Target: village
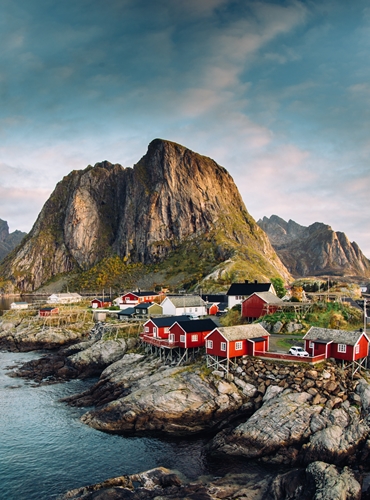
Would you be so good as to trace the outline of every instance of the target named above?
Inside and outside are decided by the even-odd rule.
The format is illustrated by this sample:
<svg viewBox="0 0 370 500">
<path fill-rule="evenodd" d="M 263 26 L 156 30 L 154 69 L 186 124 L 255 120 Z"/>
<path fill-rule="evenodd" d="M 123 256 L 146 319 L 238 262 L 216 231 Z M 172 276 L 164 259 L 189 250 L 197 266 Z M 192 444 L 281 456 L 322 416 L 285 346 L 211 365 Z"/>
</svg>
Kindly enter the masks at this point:
<svg viewBox="0 0 370 500">
<path fill-rule="evenodd" d="M 232 284 L 226 294 L 201 295 L 191 294 L 172 295 L 161 292 L 136 290 L 124 293 L 113 300 L 103 297 L 96 297 L 90 300 L 89 307 L 82 310 L 77 308 L 67 310 L 70 319 L 85 321 L 104 322 L 108 319 L 118 320 L 120 324 L 138 325 L 134 332 L 139 336 L 141 346 L 147 354 L 156 355 L 168 364 L 179 365 L 204 356 L 207 366 L 212 369 L 228 373 L 231 367 L 237 366 L 237 361 L 246 356 L 300 363 L 307 363 L 311 365 L 330 359 L 350 368 L 353 374 L 362 369 L 368 369 L 369 337 L 366 332 L 367 317 L 366 310 L 366 298 L 364 299 L 363 328 L 352 331 L 311 326 L 305 335 L 287 352 L 270 348 L 271 328 L 263 321 L 264 317 L 277 311 L 293 311 L 297 316 L 311 307 L 312 301 L 290 302 L 278 297 L 272 283 L 260 283 L 256 280 Z M 81 302 L 83 298 L 79 293 L 54 293 L 48 297 L 46 306 L 39 307 L 37 317 L 44 319 L 44 326 L 48 325 L 48 319 L 59 320 L 67 315 L 61 312 L 61 308 L 68 304 L 72 306 Z M 232 309 L 240 310 L 240 315 L 244 324 L 223 327 L 219 319 Z M 28 302 L 13 302 L 10 309 L 17 310 L 29 309 Z M 352 307 L 356 307 L 356 303 L 348 298 L 344 298 Z"/>
</svg>

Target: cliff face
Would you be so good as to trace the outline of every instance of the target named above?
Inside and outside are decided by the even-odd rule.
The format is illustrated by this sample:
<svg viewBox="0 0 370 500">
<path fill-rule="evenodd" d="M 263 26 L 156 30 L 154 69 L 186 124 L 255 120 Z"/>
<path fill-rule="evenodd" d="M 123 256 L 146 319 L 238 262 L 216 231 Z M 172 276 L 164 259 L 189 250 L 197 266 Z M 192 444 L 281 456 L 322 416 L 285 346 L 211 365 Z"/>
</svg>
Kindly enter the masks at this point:
<svg viewBox="0 0 370 500">
<path fill-rule="evenodd" d="M 21 241 L 26 235 L 26 233 L 17 230 L 9 234 L 9 227 L 7 222 L 0 219 L 0 261 L 2 261 L 6 255 L 10 253 Z"/>
<path fill-rule="evenodd" d="M 105 162 L 99 163 L 82 171 L 74 171 L 60 181 L 44 206 L 32 230 L 20 247 L 7 258 L 0 270 L 0 274 L 11 278 L 18 288 L 25 290 L 35 290 L 54 275 L 89 268 L 106 256 L 117 255 L 128 262 L 140 262 L 147 264 L 163 261 L 170 252 L 189 239 L 203 237 L 213 241 L 218 263 L 239 251 L 245 258 L 264 264 L 259 267 L 265 274 L 289 276 L 272 248 L 267 237 L 248 213 L 232 178 L 225 169 L 209 158 L 200 155 L 172 142 L 156 139 L 149 145 L 147 154 L 131 169 Z"/>
<path fill-rule="evenodd" d="M 302 226 L 291 220 L 287 222 L 275 215 L 269 218 L 265 217 L 258 221 L 258 225 L 265 231 L 278 255 L 293 276 L 297 277 L 326 275 L 370 277 L 370 261 L 365 257 L 356 243 L 350 242 L 343 232 L 334 232 L 330 226 L 322 223 L 315 223 L 307 227 Z"/>
</svg>

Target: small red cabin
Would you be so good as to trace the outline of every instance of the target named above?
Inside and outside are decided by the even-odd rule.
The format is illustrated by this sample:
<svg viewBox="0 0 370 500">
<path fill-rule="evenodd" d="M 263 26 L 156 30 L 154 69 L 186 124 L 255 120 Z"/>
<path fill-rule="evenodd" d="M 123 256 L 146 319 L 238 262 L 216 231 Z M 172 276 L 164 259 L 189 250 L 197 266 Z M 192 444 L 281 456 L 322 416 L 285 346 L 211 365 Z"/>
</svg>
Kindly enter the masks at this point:
<svg viewBox="0 0 370 500">
<path fill-rule="evenodd" d="M 110 300 L 107 300 L 103 298 L 93 298 L 95 299 L 91 300 L 91 307 L 95 309 L 98 308 L 106 308 L 111 307 L 112 303 Z"/>
<path fill-rule="evenodd" d="M 143 326 L 144 326 L 144 330 L 142 335 L 156 337 L 154 338 L 168 339 L 170 331 L 170 327 L 177 321 L 185 320 L 189 320 L 189 316 L 169 316 L 171 317 L 156 318 L 152 318 L 145 322 Z"/>
<path fill-rule="evenodd" d="M 151 302 L 158 301 L 159 297 L 160 297 L 159 294 L 153 291 L 139 291 L 137 292 L 129 292 L 123 295 L 120 299 L 119 303 L 122 304 L 127 304 L 134 305 L 145 302 Z"/>
<path fill-rule="evenodd" d="M 244 300 L 242 303 L 241 312 L 242 317 L 247 318 L 248 321 L 255 321 L 256 319 L 266 315 L 267 314 L 271 314 L 275 312 L 283 302 L 281 299 L 274 294 L 270 292 L 255 292 Z"/>
<path fill-rule="evenodd" d="M 39 316 L 42 317 L 46 317 L 54 315 L 57 315 L 59 312 L 59 308 L 55 307 L 44 307 L 39 310 Z"/>
<path fill-rule="evenodd" d="M 316 356 L 324 353 L 326 358 L 333 358 L 346 361 L 353 361 L 367 357 L 369 352 L 369 338 L 363 331 L 352 331 L 338 330 L 315 327 L 311 327 L 307 333 L 303 338 L 305 341 L 305 348 L 311 356 Z"/>
<path fill-rule="evenodd" d="M 192 348 L 203 347 L 205 344 L 205 338 L 217 325 L 210 319 L 201 319 L 199 320 L 191 320 L 181 321 L 177 320 L 169 329 L 169 339 L 173 341 L 176 346 L 184 348 Z"/>
<path fill-rule="evenodd" d="M 255 355 L 259 352 L 264 352 L 268 350 L 269 346 L 269 333 L 259 324 L 253 324 L 251 325 L 241 325 L 229 327 L 217 327 L 206 336 L 206 354 L 212 356 L 227 358 L 239 357 L 246 355 Z"/>
</svg>

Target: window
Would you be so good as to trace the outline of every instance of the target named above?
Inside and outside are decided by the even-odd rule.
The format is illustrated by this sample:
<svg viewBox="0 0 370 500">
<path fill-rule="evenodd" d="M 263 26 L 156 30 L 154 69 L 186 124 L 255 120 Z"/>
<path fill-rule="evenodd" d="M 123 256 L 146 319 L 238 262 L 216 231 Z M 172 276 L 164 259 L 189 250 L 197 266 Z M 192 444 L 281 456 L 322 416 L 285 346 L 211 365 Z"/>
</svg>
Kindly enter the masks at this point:
<svg viewBox="0 0 370 500">
<path fill-rule="evenodd" d="M 169 337 L 169 342 L 173 343 L 175 340 L 175 336 L 174 334 L 170 334 Z"/>
<path fill-rule="evenodd" d="M 314 348 L 314 342 L 313 341 L 309 341 L 309 348 Z"/>
<path fill-rule="evenodd" d="M 167 328 L 164 328 L 164 333 L 169 333 L 169 327 L 165 327 Z"/>
<path fill-rule="evenodd" d="M 235 343 L 235 350 L 242 350 L 242 341 L 238 341 L 236 342 Z"/>
<path fill-rule="evenodd" d="M 149 326 L 148 328 L 146 325 L 145 330 L 146 333 L 149 332 Z"/>
<path fill-rule="evenodd" d="M 198 341 L 198 335 L 194 334 L 192 335 L 191 336 L 191 341 L 194 342 Z"/>
<path fill-rule="evenodd" d="M 359 354 L 360 350 L 360 346 L 358 343 L 355 348 L 355 353 L 358 354 Z"/>
<path fill-rule="evenodd" d="M 194 308 L 194 311 L 197 312 L 198 310 L 198 308 Z"/>
<path fill-rule="evenodd" d="M 180 342 L 185 343 L 185 335 L 180 335 Z"/>
<path fill-rule="evenodd" d="M 220 345 L 221 351 L 226 351 L 226 342 L 221 342 L 221 347 Z"/>
<path fill-rule="evenodd" d="M 338 344 L 338 352 L 345 353 L 346 353 L 346 347 L 348 347 L 344 344 Z"/>
<path fill-rule="evenodd" d="M 210 349 L 214 348 L 213 347 L 213 341 L 211 340 L 207 340 L 207 347 Z"/>
<path fill-rule="evenodd" d="M 157 327 L 155 327 L 154 326 L 153 331 L 154 336 L 156 336 L 157 332 Z"/>
</svg>

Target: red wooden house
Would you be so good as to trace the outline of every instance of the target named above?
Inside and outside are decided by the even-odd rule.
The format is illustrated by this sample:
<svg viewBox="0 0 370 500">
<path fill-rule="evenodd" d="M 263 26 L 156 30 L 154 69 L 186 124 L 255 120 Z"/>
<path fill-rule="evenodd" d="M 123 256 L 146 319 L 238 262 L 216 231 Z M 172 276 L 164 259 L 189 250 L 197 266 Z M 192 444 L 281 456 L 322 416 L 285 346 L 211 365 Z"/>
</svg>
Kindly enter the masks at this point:
<svg viewBox="0 0 370 500">
<path fill-rule="evenodd" d="M 135 292 L 129 292 L 120 297 L 118 301 L 119 306 L 121 304 L 134 305 L 145 302 L 154 302 L 159 300 L 159 294 L 153 291 L 139 291 Z"/>
<path fill-rule="evenodd" d="M 44 307 L 39 310 L 39 316 L 42 317 L 46 317 L 56 315 L 59 313 L 59 308 L 55 307 Z"/>
<path fill-rule="evenodd" d="M 103 298 L 93 298 L 95 299 L 91 300 L 91 306 L 93 309 L 100 308 L 106 308 L 111 307 L 112 303 L 111 301 Z"/>
<path fill-rule="evenodd" d="M 251 295 L 245 299 L 242 303 L 241 310 L 241 315 L 249 321 L 254 321 L 259 318 L 267 314 L 271 314 L 275 312 L 284 302 L 278 297 L 274 293 L 268 292 L 256 292 Z"/>
<path fill-rule="evenodd" d="M 199 320 L 178 320 L 169 328 L 169 339 L 173 341 L 177 347 L 188 349 L 203 347 L 205 344 L 205 338 L 217 325 L 210 319 L 201 319 Z"/>
<path fill-rule="evenodd" d="M 167 316 L 169 317 L 156 318 L 152 318 L 145 322 L 143 326 L 144 330 L 140 337 L 145 341 L 144 337 L 149 337 L 161 339 L 168 339 L 170 331 L 170 327 L 177 321 L 185 320 L 189 320 L 189 316 Z"/>
<path fill-rule="evenodd" d="M 215 360 L 217 364 L 221 358 L 228 359 L 239 357 L 246 355 L 255 355 L 259 352 L 264 352 L 268 350 L 269 346 L 269 333 L 263 328 L 261 324 L 252 324 L 250 325 L 241 325 L 229 327 L 217 327 L 206 336 L 206 352 L 207 356 Z"/>
<path fill-rule="evenodd" d="M 303 338 L 305 342 L 305 348 L 311 356 L 316 356 L 320 354 L 325 354 L 326 358 L 334 358 L 338 360 L 348 361 L 352 362 L 367 357 L 369 352 L 369 337 L 362 331 L 350 331 L 330 329 L 315 327 L 311 327 L 307 333 Z"/>
</svg>

